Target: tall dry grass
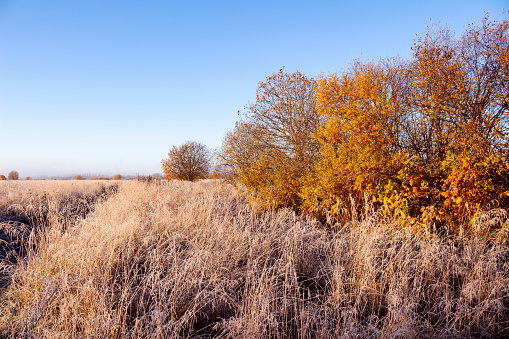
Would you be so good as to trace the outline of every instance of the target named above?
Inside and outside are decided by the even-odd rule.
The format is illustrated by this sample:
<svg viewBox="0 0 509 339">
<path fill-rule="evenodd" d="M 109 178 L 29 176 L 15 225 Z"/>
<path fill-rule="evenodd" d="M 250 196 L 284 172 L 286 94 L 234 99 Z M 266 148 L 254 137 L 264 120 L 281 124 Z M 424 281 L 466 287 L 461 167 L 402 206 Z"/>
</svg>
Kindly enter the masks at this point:
<svg viewBox="0 0 509 339">
<path fill-rule="evenodd" d="M 27 181 L 17 180 L 15 181 L 0 181 L 0 218 L 9 221 L 16 221 L 34 225 L 45 225 L 58 223 L 62 224 L 69 223 L 76 219 L 81 218 L 89 212 L 96 201 L 115 191 L 118 184 L 117 180 L 100 182 L 96 181 L 72 180 L 31 180 Z"/>
<path fill-rule="evenodd" d="M 30 253 L 13 274 L 10 286 L 2 291 L 1 332 L 4 337 L 80 338 L 85 337 L 169 338 L 190 337 L 255 338 L 448 337 L 505 337 L 508 333 L 509 282 L 507 218 L 502 210 L 481 216 L 477 223 L 478 233 L 471 237 L 440 238 L 429 234 L 418 235 L 376 212 L 371 212 L 363 222 L 354 220 L 332 233 L 314 221 L 297 216 L 289 210 L 263 211 L 248 203 L 236 189 L 219 181 L 152 183 L 130 181 L 122 183 L 117 194 L 96 206 L 95 210 L 71 228 L 49 227 L 38 244 L 36 251 Z M 483 231 L 498 225 L 500 231 L 494 236 Z"/>
<path fill-rule="evenodd" d="M 38 242 L 37 237 L 43 235 L 42 230 L 50 225 L 54 227 L 58 226 L 64 229 L 72 225 L 93 210 L 95 203 L 105 199 L 110 193 L 114 193 L 117 186 L 116 182 L 66 181 L 62 180 L 56 181 L 41 181 L 37 180 L 23 181 L 17 180 L 15 181 L 0 181 L 0 287 L 6 283 L 6 277 L 14 264 L 26 255 L 26 250 L 33 247 Z"/>
</svg>

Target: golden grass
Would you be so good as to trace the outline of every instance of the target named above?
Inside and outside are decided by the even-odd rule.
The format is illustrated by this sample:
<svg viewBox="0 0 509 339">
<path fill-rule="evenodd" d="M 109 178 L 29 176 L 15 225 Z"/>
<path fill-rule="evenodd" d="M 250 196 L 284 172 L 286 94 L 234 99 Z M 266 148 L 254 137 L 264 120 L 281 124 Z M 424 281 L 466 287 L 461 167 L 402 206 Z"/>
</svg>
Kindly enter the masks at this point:
<svg viewBox="0 0 509 339">
<path fill-rule="evenodd" d="M 75 218 L 78 216 L 83 216 L 83 212 L 88 212 L 98 198 L 102 197 L 106 197 L 107 193 L 114 189 L 118 183 L 117 181 L 52 180 L 20 180 L 10 181 L 0 181 L 0 217 L 10 220 L 14 220 L 32 224 L 64 223 L 69 222 L 66 218 Z M 79 209 L 81 213 L 77 213 Z"/>
<path fill-rule="evenodd" d="M 429 235 L 418 235 L 374 211 L 365 221 L 352 221 L 333 234 L 315 221 L 297 216 L 289 210 L 263 211 L 252 205 L 233 187 L 219 181 L 148 183 L 131 181 L 119 183 L 119 192 L 96 206 L 93 212 L 67 229 L 60 226 L 47 228 L 36 247 L 12 274 L 12 282 L 2 293 L 0 320 L 1 334 L 6 337 L 76 338 L 80 337 L 175 338 L 186 337 L 261 338 L 442 337 L 502 337 L 508 334 L 509 305 L 508 222 L 503 210 L 479 217 L 477 236 L 445 239 Z M 494 239 L 481 232 L 496 223 L 500 231 Z"/>
<path fill-rule="evenodd" d="M 96 202 L 103 200 L 111 193 L 115 192 L 117 184 L 113 182 L 69 181 L 40 181 L 36 180 L 24 181 L 0 181 L 0 287 L 8 282 L 9 273 L 17 262 L 26 256 L 28 250 L 34 250 L 39 238 L 45 234 L 44 229 L 51 225 L 55 228 L 66 229 L 82 218 L 91 211 Z"/>
</svg>

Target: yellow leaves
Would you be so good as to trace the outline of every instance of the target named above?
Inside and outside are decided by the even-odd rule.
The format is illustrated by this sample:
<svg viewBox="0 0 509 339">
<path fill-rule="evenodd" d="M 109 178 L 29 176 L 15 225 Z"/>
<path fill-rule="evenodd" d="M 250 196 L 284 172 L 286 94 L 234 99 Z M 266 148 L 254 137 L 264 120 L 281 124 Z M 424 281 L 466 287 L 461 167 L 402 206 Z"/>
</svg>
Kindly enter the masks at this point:
<svg viewBox="0 0 509 339">
<path fill-rule="evenodd" d="M 509 144 L 509 112 L 507 108 L 507 94 L 509 90 L 509 49 L 507 20 L 501 25 L 485 21 L 481 26 L 472 27 L 458 40 L 446 29 L 434 28 L 414 43 L 412 60 L 389 59 L 378 62 L 354 62 L 351 68 L 341 73 L 322 76 L 315 82 L 298 72 L 288 74 L 282 69 L 260 82 L 255 102 L 247 107 L 246 119 L 224 141 L 224 153 L 242 182 L 250 189 L 282 206 L 291 206 L 306 212 L 324 211 L 339 218 L 347 218 L 353 207 L 352 199 L 362 201 L 365 193 L 374 197 L 377 204 L 385 204 L 388 212 L 418 222 L 443 224 L 463 221 L 495 202 L 503 206 L 509 206 L 509 164 L 505 158 Z"/>
</svg>

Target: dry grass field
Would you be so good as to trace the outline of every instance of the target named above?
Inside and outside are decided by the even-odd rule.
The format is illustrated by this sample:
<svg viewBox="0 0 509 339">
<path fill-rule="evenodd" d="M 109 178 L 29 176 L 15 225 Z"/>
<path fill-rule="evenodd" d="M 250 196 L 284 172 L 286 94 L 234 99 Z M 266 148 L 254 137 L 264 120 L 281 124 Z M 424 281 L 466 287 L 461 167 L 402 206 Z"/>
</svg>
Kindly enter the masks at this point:
<svg viewBox="0 0 509 339">
<path fill-rule="evenodd" d="M 33 247 L 36 243 L 36 238 L 44 233 L 43 231 L 50 225 L 65 229 L 81 219 L 92 210 L 95 203 L 105 199 L 109 193 L 115 192 L 117 184 L 113 182 L 81 181 L 0 181 L 0 260 L 4 261 L 0 269 L 0 286 L 6 283 L 7 271 L 22 257 L 26 256 L 26 250 Z"/>
<path fill-rule="evenodd" d="M 300 217 L 286 209 L 264 211 L 249 203 L 234 187 L 220 181 L 146 183 L 135 181 L 121 181 L 115 190 L 80 182 L 59 183 L 45 182 L 36 188 L 25 182 L 0 183 L 0 209 L 3 225 L 15 222 L 45 225 L 21 242 L 25 255 L 14 263 L 6 263 L 9 282 L 1 291 L 0 337 L 69 338 L 265 338 L 313 338 L 504 337 L 509 335 L 509 226 L 505 212 L 500 210 L 481 215 L 475 224 L 476 233 L 471 236 L 438 237 L 431 233 L 416 234 L 379 212 L 367 210 L 363 221 L 353 220 L 332 232 L 313 220 Z"/>
</svg>

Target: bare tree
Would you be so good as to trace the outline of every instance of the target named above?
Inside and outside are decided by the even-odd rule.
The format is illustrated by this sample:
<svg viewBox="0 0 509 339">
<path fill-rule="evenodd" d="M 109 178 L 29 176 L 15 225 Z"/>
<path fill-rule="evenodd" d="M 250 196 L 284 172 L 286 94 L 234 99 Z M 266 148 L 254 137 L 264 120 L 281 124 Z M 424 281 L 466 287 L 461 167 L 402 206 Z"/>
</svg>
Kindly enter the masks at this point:
<svg viewBox="0 0 509 339">
<path fill-rule="evenodd" d="M 173 146 L 169 152 L 167 159 L 163 159 L 162 166 L 166 179 L 176 179 L 193 181 L 197 179 L 204 178 L 208 176 L 210 169 L 210 151 L 204 144 L 194 141 L 187 141 L 179 147 Z"/>
</svg>

